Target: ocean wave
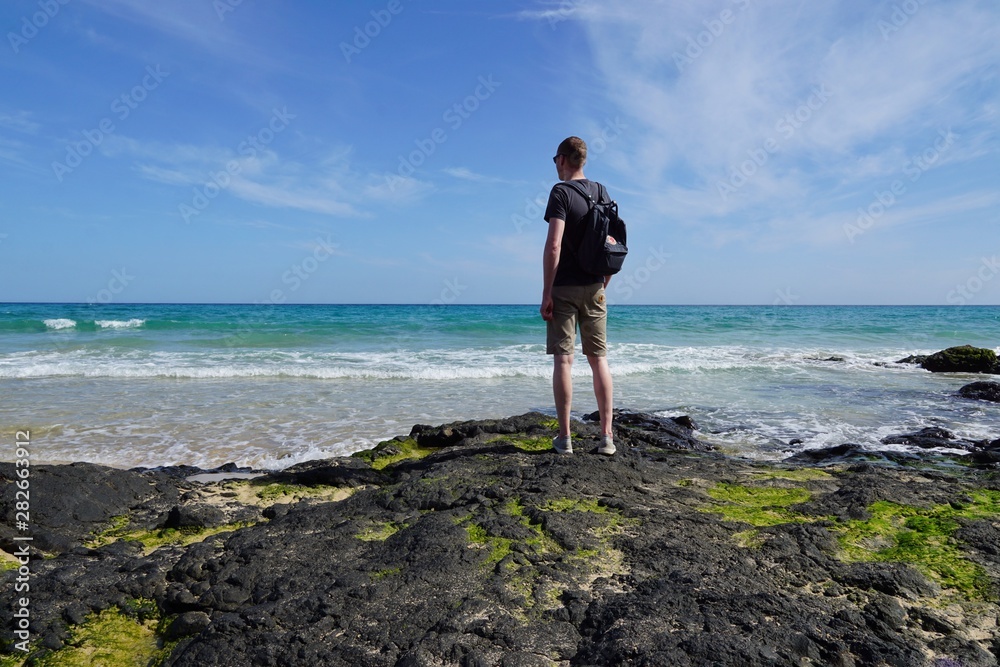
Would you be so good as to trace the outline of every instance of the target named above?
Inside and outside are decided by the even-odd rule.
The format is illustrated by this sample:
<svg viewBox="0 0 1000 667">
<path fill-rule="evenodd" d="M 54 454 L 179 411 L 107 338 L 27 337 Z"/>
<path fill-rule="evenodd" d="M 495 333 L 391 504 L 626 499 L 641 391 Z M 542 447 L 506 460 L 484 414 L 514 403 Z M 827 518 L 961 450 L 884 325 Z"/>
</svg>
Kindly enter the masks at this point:
<svg viewBox="0 0 1000 667">
<path fill-rule="evenodd" d="M 145 324 L 146 320 L 144 319 L 133 318 L 128 320 L 96 320 L 95 323 L 97 327 L 114 329 L 133 328 L 141 327 Z"/>
<path fill-rule="evenodd" d="M 147 319 L 134 318 L 123 320 L 110 319 L 100 320 L 61 318 L 49 318 L 40 321 L 29 319 L 16 320 L 4 322 L 0 327 L 0 332 L 40 332 L 57 330 L 74 329 L 81 331 L 93 331 L 97 329 L 127 329 L 143 327 L 147 324 Z"/>
<path fill-rule="evenodd" d="M 87 377 L 200 379 L 249 378 L 292 378 L 326 380 L 486 380 L 524 377 L 545 379 L 551 375 L 551 363 L 542 346 L 525 344 L 493 348 L 467 348 L 436 350 L 405 350 L 373 352 L 338 352 L 273 350 L 199 351 L 178 352 L 139 350 L 118 346 L 101 349 L 35 351 L 0 355 L 0 378 Z M 648 344 L 620 344 L 610 349 L 609 360 L 614 376 L 701 375 L 736 372 L 866 372 L 881 373 L 916 369 L 902 366 L 888 369 L 874 365 L 882 358 L 873 354 L 851 354 L 830 362 L 828 353 L 811 350 L 763 350 L 738 346 L 696 347 L 671 347 Z M 579 359 L 572 369 L 575 377 L 589 376 L 590 370 L 584 359 Z M 125 328 L 141 326 L 142 319 L 100 326 L 107 328 Z"/>
<path fill-rule="evenodd" d="M 308 368 L 277 365 L 246 365 L 242 366 L 218 365 L 207 367 L 167 367 L 137 364 L 119 364 L 104 367 L 67 363 L 37 363 L 19 368 L 0 367 L 0 378 L 84 377 L 96 378 L 151 379 L 190 379 L 285 378 L 321 380 L 410 380 L 431 381 L 491 379 L 522 377 L 547 377 L 551 375 L 551 368 L 511 368 L 487 367 L 458 369 L 441 367 L 396 369 L 354 368 L 335 366 Z"/>
</svg>

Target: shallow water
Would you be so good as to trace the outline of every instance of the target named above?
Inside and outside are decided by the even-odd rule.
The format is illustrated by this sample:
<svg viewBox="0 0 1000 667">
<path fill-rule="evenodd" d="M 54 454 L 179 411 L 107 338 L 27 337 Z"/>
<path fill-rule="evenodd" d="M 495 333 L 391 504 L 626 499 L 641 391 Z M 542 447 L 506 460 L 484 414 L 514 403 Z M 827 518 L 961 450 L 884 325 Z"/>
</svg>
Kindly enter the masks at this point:
<svg viewBox="0 0 1000 667">
<path fill-rule="evenodd" d="M 409 431 L 413 424 L 507 416 L 537 409 L 551 414 L 550 361 L 544 353 L 544 326 L 534 306 L 321 306 L 4 304 L 0 308 L 0 437 L 12 444 L 15 430 L 31 429 L 35 462 L 89 461 L 123 466 L 190 464 L 209 468 L 231 461 L 252 467 L 275 468 L 314 458 L 346 454 Z M 852 442 L 874 447 L 884 436 L 937 424 L 968 438 L 1000 438 L 1000 406 L 955 397 L 957 388 L 982 376 L 929 373 L 913 366 L 875 365 L 964 343 L 996 349 L 1000 307 L 702 307 L 612 306 L 609 324 L 610 352 L 617 406 L 666 414 L 690 414 L 700 426 L 702 437 L 745 457 L 780 458 L 800 449 Z M 595 410 L 588 365 L 580 357 L 575 367 L 575 413 Z"/>
</svg>

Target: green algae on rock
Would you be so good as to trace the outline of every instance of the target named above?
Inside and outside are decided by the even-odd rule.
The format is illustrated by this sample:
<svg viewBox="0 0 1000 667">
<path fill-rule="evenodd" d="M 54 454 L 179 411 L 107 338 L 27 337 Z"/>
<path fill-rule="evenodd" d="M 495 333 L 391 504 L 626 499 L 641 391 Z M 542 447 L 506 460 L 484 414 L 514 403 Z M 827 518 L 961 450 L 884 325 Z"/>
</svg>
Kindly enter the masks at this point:
<svg viewBox="0 0 1000 667">
<path fill-rule="evenodd" d="M 979 348 L 969 345 L 962 345 L 948 348 L 928 356 L 920 363 L 921 367 L 932 372 L 1000 373 L 1000 367 L 996 354 L 993 350 L 985 348 Z"/>
<path fill-rule="evenodd" d="M 391 521 L 387 521 L 370 525 L 366 528 L 356 534 L 357 539 L 364 541 L 384 541 L 402 529 L 406 527 L 405 523 L 401 525 Z"/>
<path fill-rule="evenodd" d="M 387 467 L 406 460 L 423 458 L 439 450 L 439 447 L 422 447 L 415 438 L 407 438 L 397 438 L 379 443 L 376 447 L 353 454 L 352 456 L 367 461 L 375 470 L 382 470 Z"/>
<path fill-rule="evenodd" d="M 163 546 L 172 545 L 187 545 L 201 541 L 213 535 L 241 529 L 254 524 L 247 522 L 242 522 L 211 527 L 197 526 L 184 526 L 176 528 L 136 529 L 131 528 L 129 516 L 119 516 L 112 519 L 108 528 L 94 535 L 92 539 L 85 543 L 86 547 L 95 549 L 120 540 L 140 542 L 147 553 Z"/>
<path fill-rule="evenodd" d="M 708 490 L 708 495 L 721 503 L 711 507 L 702 508 L 702 511 L 722 514 L 726 520 L 747 523 L 756 527 L 773 526 L 788 523 L 799 523 L 817 520 L 815 517 L 809 517 L 794 511 L 791 507 L 808 501 L 812 496 L 810 491 L 800 487 L 748 486 L 725 483 L 721 483 Z"/>
<path fill-rule="evenodd" d="M 996 600 L 996 589 L 982 566 L 970 560 L 953 535 L 961 526 L 962 520 L 993 519 L 1000 517 L 1000 491 L 976 490 L 971 493 L 968 502 L 938 505 L 927 508 L 882 501 L 877 502 L 868 507 L 871 519 L 851 521 L 834 529 L 839 535 L 846 559 L 856 561 L 902 562 L 913 565 L 944 587 L 954 589 L 970 600 Z"/>
<path fill-rule="evenodd" d="M 89 615 L 81 625 L 70 627 L 69 636 L 64 647 L 56 651 L 44 652 L 30 658 L 30 664 L 34 667 L 147 667 L 161 665 L 170 655 L 177 642 L 164 642 L 159 633 L 162 624 L 159 618 L 145 619 L 123 614 L 118 608 L 110 608 L 99 613 Z"/>
</svg>

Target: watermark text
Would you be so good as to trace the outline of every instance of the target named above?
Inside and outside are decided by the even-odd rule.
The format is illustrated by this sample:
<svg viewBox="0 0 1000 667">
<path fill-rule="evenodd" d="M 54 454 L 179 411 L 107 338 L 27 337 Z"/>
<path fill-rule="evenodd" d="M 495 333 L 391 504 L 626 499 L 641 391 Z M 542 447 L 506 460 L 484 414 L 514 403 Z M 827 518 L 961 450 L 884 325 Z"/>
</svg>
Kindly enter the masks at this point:
<svg viewBox="0 0 1000 667">
<path fill-rule="evenodd" d="M 38 35 L 61 10 L 62 6 L 68 4 L 71 0 L 40 0 L 36 5 L 41 9 L 30 16 L 23 16 L 20 29 L 17 33 L 9 30 L 7 37 L 13 52 L 18 55 L 22 46 L 27 45 L 29 41 Z"/>
<path fill-rule="evenodd" d="M 406 154 L 400 154 L 396 173 L 386 173 L 385 178 L 386 184 L 392 192 L 408 178 L 412 177 L 443 144 L 447 142 L 450 136 L 448 131 L 457 132 L 480 107 L 482 103 L 489 99 L 502 84 L 490 75 L 478 77 L 478 84 L 472 93 L 444 110 L 441 117 L 447 127 L 436 127 L 427 136 L 414 140 L 415 149 Z"/>
<path fill-rule="evenodd" d="M 199 186 L 194 187 L 190 203 L 181 202 L 178 206 L 178 211 L 185 223 L 190 223 L 193 218 L 199 215 L 208 208 L 211 202 L 232 185 L 233 179 L 242 172 L 243 166 L 240 160 L 232 159 L 225 164 L 223 169 L 209 174 L 209 180 Z M 288 112 L 287 107 L 280 109 L 274 108 L 270 120 L 254 134 L 249 135 L 237 146 L 237 153 L 247 159 L 255 159 L 260 151 L 261 153 L 297 116 Z"/>
<path fill-rule="evenodd" d="M 902 179 L 894 179 L 885 190 L 875 190 L 873 199 L 868 205 L 857 209 L 857 215 L 854 223 L 844 223 L 843 230 L 849 241 L 853 244 L 856 238 L 872 228 L 900 199 L 908 190 L 907 182 Z M 903 166 L 903 173 L 911 184 L 917 182 L 925 172 L 931 169 L 945 152 L 954 144 L 957 136 L 950 130 L 939 130 L 938 136 L 930 147 L 909 159 Z"/>
<path fill-rule="evenodd" d="M 65 176 L 71 173 L 83 163 L 105 139 L 116 131 L 117 127 L 111 116 L 105 116 L 94 127 L 80 131 L 81 139 L 70 141 L 66 147 L 66 155 L 63 161 L 53 161 L 51 166 L 58 181 L 62 182 Z M 138 84 L 114 99 L 110 105 L 110 111 L 118 121 L 125 121 L 170 74 L 157 66 L 146 66 L 146 73 Z"/>
<path fill-rule="evenodd" d="M 31 559 L 29 545 L 33 538 L 28 534 L 30 526 L 30 463 L 31 435 L 30 430 L 18 430 L 15 434 L 14 448 L 15 482 L 14 523 L 17 533 L 12 539 L 18 544 L 13 554 L 18 563 L 17 574 L 14 580 L 13 615 L 13 634 L 18 641 L 14 643 L 14 648 L 27 654 L 31 637 L 30 628 L 31 613 L 30 596 Z"/>
</svg>

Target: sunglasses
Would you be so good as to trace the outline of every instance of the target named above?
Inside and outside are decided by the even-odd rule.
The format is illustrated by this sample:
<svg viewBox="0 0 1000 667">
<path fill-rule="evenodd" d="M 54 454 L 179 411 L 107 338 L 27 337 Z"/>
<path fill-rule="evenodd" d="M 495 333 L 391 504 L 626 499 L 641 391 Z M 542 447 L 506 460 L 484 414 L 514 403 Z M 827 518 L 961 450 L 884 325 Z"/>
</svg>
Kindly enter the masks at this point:
<svg viewBox="0 0 1000 667">
<path fill-rule="evenodd" d="M 557 163 L 557 158 L 560 156 L 566 156 L 563 154 L 558 154 L 554 156 L 553 157 L 552 159 L 554 163 Z"/>
</svg>

